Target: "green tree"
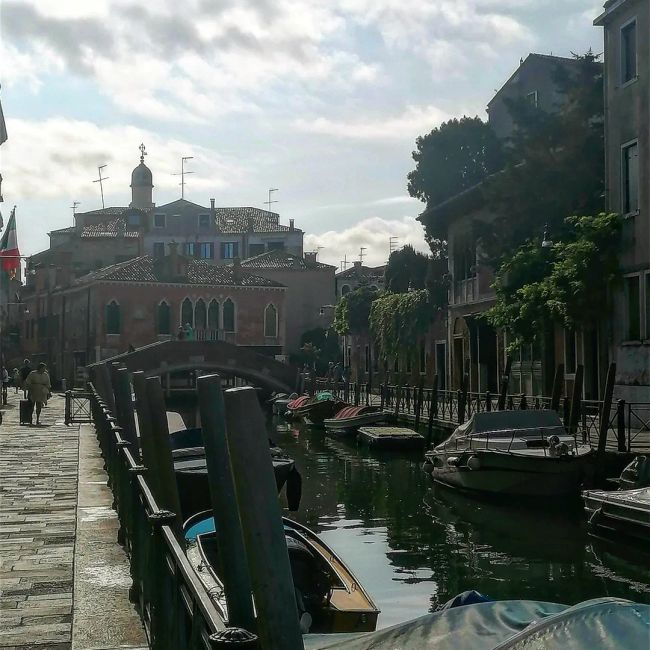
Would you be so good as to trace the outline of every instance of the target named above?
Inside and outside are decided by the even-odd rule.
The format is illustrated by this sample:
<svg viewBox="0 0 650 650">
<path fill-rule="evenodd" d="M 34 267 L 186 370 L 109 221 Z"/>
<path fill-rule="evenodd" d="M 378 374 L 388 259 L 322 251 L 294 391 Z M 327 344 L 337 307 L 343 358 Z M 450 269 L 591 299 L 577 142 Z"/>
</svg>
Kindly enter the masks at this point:
<svg viewBox="0 0 650 650">
<path fill-rule="evenodd" d="M 604 150 L 602 68 L 597 56 L 590 52 L 576 57 L 577 65 L 570 67 L 558 66 L 554 74 L 554 82 L 565 100 L 558 112 L 549 113 L 522 99 L 509 101 L 508 106 L 516 128 L 507 148 L 507 163 L 502 171 L 491 176 L 484 184 L 484 194 L 488 207 L 497 217 L 489 223 L 475 224 L 485 258 L 495 268 L 508 261 L 516 250 L 548 224 L 554 239 L 558 241 L 571 236 L 572 223 L 565 218 L 573 214 L 597 214 L 604 209 Z"/>
<path fill-rule="evenodd" d="M 503 161 L 502 145 L 488 124 L 477 117 L 472 118 L 464 116 L 460 119 L 452 119 L 416 140 L 416 150 L 411 154 L 417 166 L 408 175 L 408 190 L 410 195 L 425 202 L 430 206 L 435 205 L 475 185 L 502 167 Z"/>
<path fill-rule="evenodd" d="M 404 293 L 408 291 L 409 287 L 413 289 L 421 289 L 425 288 L 428 265 L 428 256 L 415 250 L 412 245 L 405 245 L 402 249 L 392 252 L 384 271 L 385 286 L 388 291 L 396 293 Z"/>
<path fill-rule="evenodd" d="M 326 329 L 319 327 L 304 332 L 301 336 L 300 343 L 300 351 L 291 357 L 292 363 L 302 366 L 307 362 L 310 366 L 315 364 L 318 373 L 322 375 L 326 372 L 329 362 L 336 362 L 341 360 L 341 355 L 337 333 L 332 329 Z"/>
<path fill-rule="evenodd" d="M 558 323 L 568 328 L 588 328 L 599 322 L 607 311 L 611 295 L 611 288 L 620 278 L 619 258 L 622 222 L 620 215 L 601 213 L 595 216 L 574 216 L 566 218 L 565 229 L 568 234 L 564 239 L 547 248 L 543 247 L 539 238 L 529 240 L 515 251 L 497 272 L 494 285 L 497 299 L 495 306 L 487 312 L 486 318 L 493 326 L 505 329 L 510 335 L 512 348 L 535 341 L 550 323 Z"/>
<path fill-rule="evenodd" d="M 368 331 L 369 325 L 369 318 L 372 301 L 377 297 L 377 292 L 367 287 L 361 287 L 342 297 L 336 305 L 333 328 L 339 335 L 354 334 L 360 334 Z"/>
</svg>

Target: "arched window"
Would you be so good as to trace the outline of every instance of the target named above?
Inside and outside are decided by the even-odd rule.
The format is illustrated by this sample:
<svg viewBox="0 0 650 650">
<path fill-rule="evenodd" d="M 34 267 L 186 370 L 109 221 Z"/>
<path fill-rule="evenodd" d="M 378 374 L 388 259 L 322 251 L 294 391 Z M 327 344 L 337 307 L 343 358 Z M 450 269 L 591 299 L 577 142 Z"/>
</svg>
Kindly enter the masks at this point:
<svg viewBox="0 0 650 650">
<path fill-rule="evenodd" d="M 229 332 L 235 332 L 235 306 L 233 302 L 230 298 L 227 298 L 223 304 L 223 327 L 224 331 Z"/>
<path fill-rule="evenodd" d="M 209 304 L 208 313 L 208 329 L 213 330 L 219 330 L 219 302 L 213 299 Z"/>
<path fill-rule="evenodd" d="M 349 285 L 346 284 L 341 287 L 341 295 L 343 296 L 349 293 L 350 292 L 350 288 Z"/>
<path fill-rule="evenodd" d="M 194 313 L 195 321 L 194 321 L 196 329 L 205 329 L 207 320 L 207 312 L 205 303 L 203 299 L 199 299 L 196 303 Z"/>
<path fill-rule="evenodd" d="M 268 304 L 265 309 L 264 314 L 264 337 L 277 337 L 278 333 L 278 317 L 277 310 L 273 304 Z"/>
<path fill-rule="evenodd" d="M 183 300 L 181 307 L 181 325 L 185 325 L 189 323 L 192 327 L 194 323 L 193 314 L 193 306 L 191 300 L 187 298 Z"/>
<path fill-rule="evenodd" d="M 106 334 L 120 334 L 121 330 L 121 317 L 119 304 L 113 299 L 106 307 Z"/>
<path fill-rule="evenodd" d="M 167 335 L 171 334 L 171 312 L 170 307 L 164 300 L 158 305 L 157 312 L 157 333 L 160 335 Z"/>
</svg>

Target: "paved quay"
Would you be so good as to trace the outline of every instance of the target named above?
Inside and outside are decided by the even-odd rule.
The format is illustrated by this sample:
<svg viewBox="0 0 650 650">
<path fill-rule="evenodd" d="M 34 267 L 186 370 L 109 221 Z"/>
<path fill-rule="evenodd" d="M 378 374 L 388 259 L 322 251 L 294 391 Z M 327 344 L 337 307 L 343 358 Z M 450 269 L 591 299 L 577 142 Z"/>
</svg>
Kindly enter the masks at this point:
<svg viewBox="0 0 650 650">
<path fill-rule="evenodd" d="M 42 412 L 42 426 L 19 426 L 17 395 L 10 391 L 8 406 L 2 407 L 4 417 L 0 430 L 0 648 L 18 650 L 100 650 L 146 648 L 146 640 L 139 617 L 128 599 L 129 576 L 127 559 L 122 548 L 116 543 L 117 517 L 111 507 L 112 495 L 106 485 L 107 479 L 92 425 L 63 425 L 64 398 L 56 394 Z"/>
</svg>

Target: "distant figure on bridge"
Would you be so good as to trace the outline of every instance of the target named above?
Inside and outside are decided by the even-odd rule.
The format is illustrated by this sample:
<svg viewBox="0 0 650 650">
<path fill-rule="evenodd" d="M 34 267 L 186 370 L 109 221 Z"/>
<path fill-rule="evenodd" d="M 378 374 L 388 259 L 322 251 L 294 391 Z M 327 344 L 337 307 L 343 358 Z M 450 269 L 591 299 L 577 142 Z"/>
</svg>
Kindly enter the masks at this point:
<svg viewBox="0 0 650 650">
<path fill-rule="evenodd" d="M 185 338 L 185 331 L 182 325 L 179 325 L 177 333 L 177 339 L 180 340 L 184 340 Z"/>
<path fill-rule="evenodd" d="M 30 372 L 26 380 L 25 385 L 28 392 L 29 400 L 36 405 L 36 424 L 40 425 L 40 416 L 41 410 L 50 396 L 51 387 L 49 374 L 46 368 L 46 364 L 41 362 L 38 365 L 37 369 Z"/>
<path fill-rule="evenodd" d="M 190 323 L 186 323 L 184 327 L 185 339 L 188 340 L 194 340 L 194 332 Z"/>
<path fill-rule="evenodd" d="M 333 371 L 333 375 L 334 381 L 338 383 L 342 381 L 343 375 L 343 368 L 341 362 L 337 362 L 334 367 Z"/>
</svg>

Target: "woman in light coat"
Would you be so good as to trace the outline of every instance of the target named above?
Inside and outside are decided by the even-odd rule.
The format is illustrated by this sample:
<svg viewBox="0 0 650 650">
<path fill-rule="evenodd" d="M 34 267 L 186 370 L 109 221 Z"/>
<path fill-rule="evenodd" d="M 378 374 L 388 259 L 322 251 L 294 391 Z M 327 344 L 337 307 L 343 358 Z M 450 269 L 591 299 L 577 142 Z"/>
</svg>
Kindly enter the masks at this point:
<svg viewBox="0 0 650 650">
<path fill-rule="evenodd" d="M 40 415 L 42 407 L 47 401 L 50 395 L 51 386 L 50 382 L 50 378 L 44 363 L 39 363 L 37 369 L 31 372 L 27 377 L 25 384 L 28 393 L 28 397 L 31 402 L 35 404 L 36 408 L 36 424 L 40 425 Z"/>
</svg>

